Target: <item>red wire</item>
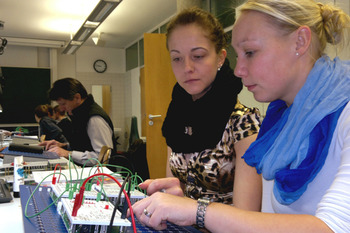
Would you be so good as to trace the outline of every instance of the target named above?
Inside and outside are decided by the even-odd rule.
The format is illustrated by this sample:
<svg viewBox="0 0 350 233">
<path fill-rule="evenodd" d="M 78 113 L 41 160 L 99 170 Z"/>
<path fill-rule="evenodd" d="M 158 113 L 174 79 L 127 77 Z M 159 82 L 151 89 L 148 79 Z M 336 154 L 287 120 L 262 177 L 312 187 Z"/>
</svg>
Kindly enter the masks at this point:
<svg viewBox="0 0 350 233">
<path fill-rule="evenodd" d="M 54 169 L 54 174 L 55 174 L 57 166 L 58 166 L 60 167 L 60 171 L 58 181 L 56 182 L 59 182 L 61 174 L 61 165 L 58 163 L 57 163 Z M 55 175 L 52 176 L 55 177 Z"/>
<path fill-rule="evenodd" d="M 114 180 L 119 186 L 121 188 L 122 186 L 118 180 L 114 177 L 108 174 L 104 173 L 97 173 L 99 174 L 94 174 L 89 177 L 86 179 L 85 180 L 82 185 L 79 193 L 79 195 L 82 190 L 83 192 L 81 195 L 83 195 L 85 189 L 85 186 L 89 179 L 96 176 L 107 176 Z M 131 217 L 132 222 L 133 226 L 134 233 L 137 233 L 135 220 L 133 212 L 131 203 L 129 197 L 124 189 L 122 190 L 124 194 L 124 195 L 127 200 L 129 206 Z M 118 208 L 116 207 L 115 207 L 113 208 Z"/>
</svg>

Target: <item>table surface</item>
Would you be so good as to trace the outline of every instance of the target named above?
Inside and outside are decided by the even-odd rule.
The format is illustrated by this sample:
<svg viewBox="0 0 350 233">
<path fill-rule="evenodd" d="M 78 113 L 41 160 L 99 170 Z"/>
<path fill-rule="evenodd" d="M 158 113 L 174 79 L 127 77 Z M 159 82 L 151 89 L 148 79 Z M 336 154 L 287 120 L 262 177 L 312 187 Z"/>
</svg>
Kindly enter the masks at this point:
<svg viewBox="0 0 350 233">
<path fill-rule="evenodd" d="M 25 233 L 24 232 L 23 218 L 21 202 L 20 198 L 12 198 L 14 199 L 10 202 L 6 203 L 0 203 L 0 232 Z M 2 143 L 1 142 L 1 146 L 8 146 L 10 141 L 6 141 Z M 3 163 L 3 159 L 0 159 L 0 165 L 4 164 Z M 3 177 L 0 176 L 0 178 L 5 178 Z M 13 195 L 13 192 L 10 193 Z"/>
<path fill-rule="evenodd" d="M 1 221 L 0 228 L 0 232 L 24 233 L 23 219 L 22 214 L 22 210 L 20 198 L 13 198 L 12 202 L 6 203 L 1 203 L 0 206 L 0 217 Z"/>
<path fill-rule="evenodd" d="M 6 203 L 0 203 L 0 217 L 1 221 L 0 228 L 0 232 L 3 232 L 24 233 L 23 219 L 22 214 L 22 210 L 20 198 L 12 198 L 14 199 L 10 202 Z M 0 164 L 1 166 L 3 161 L 4 160 L 0 159 Z M 6 145 L 1 145 L 4 146 L 8 146 Z M 13 192 L 10 193 L 13 195 Z"/>
</svg>

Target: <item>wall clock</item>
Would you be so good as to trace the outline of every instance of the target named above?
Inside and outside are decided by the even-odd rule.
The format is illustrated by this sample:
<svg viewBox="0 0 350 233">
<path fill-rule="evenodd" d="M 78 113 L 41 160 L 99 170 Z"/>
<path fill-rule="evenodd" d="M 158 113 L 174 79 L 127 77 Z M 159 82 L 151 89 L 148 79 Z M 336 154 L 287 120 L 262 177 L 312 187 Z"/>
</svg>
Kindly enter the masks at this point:
<svg viewBox="0 0 350 233">
<path fill-rule="evenodd" d="M 93 65 L 94 70 L 99 73 L 102 73 L 106 71 L 107 69 L 107 64 L 104 60 L 100 59 L 99 59 L 95 61 Z"/>
</svg>

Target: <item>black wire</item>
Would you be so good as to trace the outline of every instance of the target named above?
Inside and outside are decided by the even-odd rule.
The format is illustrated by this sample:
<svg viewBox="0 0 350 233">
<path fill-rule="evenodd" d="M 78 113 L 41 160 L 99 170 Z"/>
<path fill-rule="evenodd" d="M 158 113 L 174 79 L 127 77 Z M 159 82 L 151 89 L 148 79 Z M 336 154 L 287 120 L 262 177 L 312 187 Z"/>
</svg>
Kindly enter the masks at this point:
<svg viewBox="0 0 350 233">
<path fill-rule="evenodd" d="M 114 219 L 116 212 L 117 209 L 119 205 L 121 197 L 121 195 L 124 189 L 125 185 L 126 184 L 128 179 L 129 179 L 129 173 L 126 178 L 123 182 L 122 186 L 120 188 L 119 194 L 115 204 L 114 207 L 110 222 L 108 230 L 108 233 L 111 233 Z"/>
<path fill-rule="evenodd" d="M 124 198 L 124 202 L 122 208 L 123 206 L 121 217 L 121 219 L 125 219 L 126 217 L 127 211 L 129 206 L 128 205 L 127 198 Z M 130 200 L 131 181 L 131 179 L 129 176 L 129 179 L 128 184 L 129 182 L 127 194 Z"/>
</svg>

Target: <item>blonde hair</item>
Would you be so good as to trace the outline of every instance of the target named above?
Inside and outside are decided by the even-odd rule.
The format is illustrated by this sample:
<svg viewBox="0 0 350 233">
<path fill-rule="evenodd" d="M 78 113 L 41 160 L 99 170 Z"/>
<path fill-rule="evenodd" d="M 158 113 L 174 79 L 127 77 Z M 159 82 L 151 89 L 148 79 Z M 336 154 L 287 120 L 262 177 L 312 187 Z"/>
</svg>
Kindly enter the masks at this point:
<svg viewBox="0 0 350 233">
<path fill-rule="evenodd" d="M 314 35 L 312 47 L 316 48 L 315 55 L 319 57 L 324 53 L 327 43 L 343 46 L 345 42 L 346 34 L 345 32 L 349 33 L 350 21 L 350 17 L 340 8 L 327 4 L 318 3 L 313 0 L 247 0 L 244 4 L 237 8 L 237 14 L 247 11 L 251 11 L 251 10 L 266 14 L 270 17 L 270 24 L 274 25 L 286 34 L 291 33 L 296 30 L 301 26 L 308 26 L 316 37 Z"/>
</svg>

